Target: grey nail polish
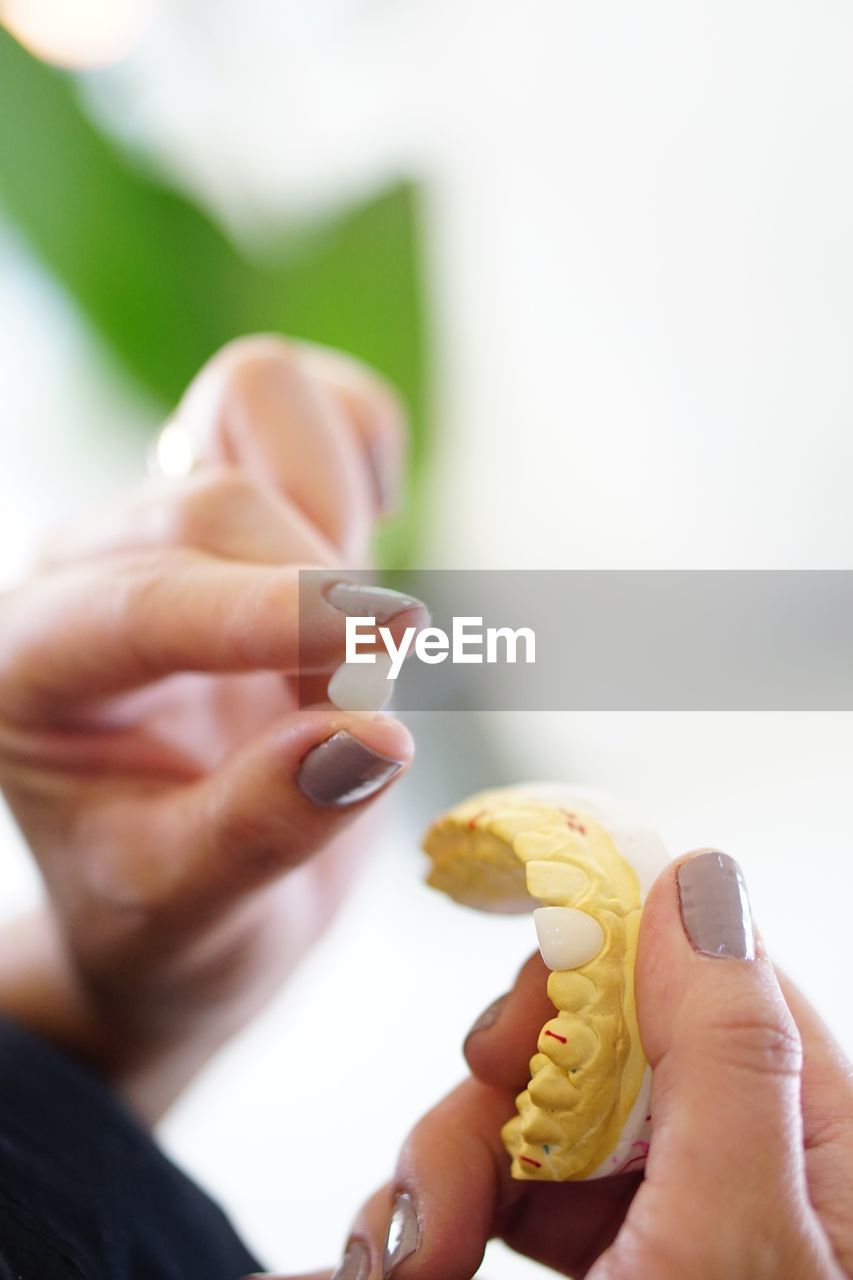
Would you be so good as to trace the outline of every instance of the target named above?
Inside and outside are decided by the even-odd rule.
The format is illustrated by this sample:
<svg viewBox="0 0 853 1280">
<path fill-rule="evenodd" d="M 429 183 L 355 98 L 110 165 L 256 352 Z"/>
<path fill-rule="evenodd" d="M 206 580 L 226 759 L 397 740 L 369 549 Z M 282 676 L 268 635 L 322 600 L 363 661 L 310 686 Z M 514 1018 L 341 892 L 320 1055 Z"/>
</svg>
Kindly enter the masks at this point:
<svg viewBox="0 0 853 1280">
<path fill-rule="evenodd" d="M 309 751 L 303 759 L 296 774 L 297 785 L 308 800 L 319 806 L 329 808 L 344 808 L 367 798 L 379 790 L 401 770 L 402 763 L 373 750 L 346 731 L 341 730 Z"/>
<path fill-rule="evenodd" d="M 344 581 L 338 581 L 327 588 L 324 593 L 326 600 L 335 608 L 349 616 L 374 617 L 379 624 L 386 623 L 401 613 L 416 608 L 425 610 L 423 603 L 415 598 L 388 588 Z"/>
<path fill-rule="evenodd" d="M 685 861 L 677 870 L 678 895 L 682 921 L 689 940 L 696 951 L 708 956 L 755 960 L 755 939 L 747 891 L 743 875 L 738 863 L 728 855 L 714 850 L 707 850 Z"/>
<path fill-rule="evenodd" d="M 396 495 L 387 448 L 379 438 L 374 437 L 366 442 L 366 455 L 377 504 L 381 514 L 388 513 L 396 504 Z"/>
<path fill-rule="evenodd" d="M 396 1198 L 389 1224 L 383 1261 L 382 1276 L 384 1280 L 392 1274 L 398 1266 L 414 1253 L 418 1246 L 419 1238 L 419 1225 L 416 1211 L 411 1196 L 407 1193 L 401 1193 Z"/>
<path fill-rule="evenodd" d="M 472 1025 L 465 1038 L 465 1044 L 475 1035 L 492 1027 L 496 1022 L 507 998 L 506 994 L 495 1000 L 483 1011 Z"/>
<path fill-rule="evenodd" d="M 370 1259 L 368 1251 L 364 1244 L 358 1241 L 351 1241 L 340 1263 L 331 1280 L 368 1280 L 370 1265 Z"/>
</svg>

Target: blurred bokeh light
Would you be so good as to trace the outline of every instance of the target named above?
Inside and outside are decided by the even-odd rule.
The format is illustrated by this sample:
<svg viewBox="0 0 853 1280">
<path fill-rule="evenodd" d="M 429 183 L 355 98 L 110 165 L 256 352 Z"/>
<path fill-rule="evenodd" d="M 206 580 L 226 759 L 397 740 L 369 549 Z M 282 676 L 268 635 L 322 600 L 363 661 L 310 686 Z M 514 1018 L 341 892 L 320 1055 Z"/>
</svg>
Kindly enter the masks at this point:
<svg viewBox="0 0 853 1280">
<path fill-rule="evenodd" d="M 129 55 L 143 36 L 153 16 L 155 0 L 76 0 L 70 5 L 67 0 L 0 0 L 0 18 L 14 35 L 36 55 L 54 64 L 73 69 L 90 69 L 111 64 Z"/>
</svg>

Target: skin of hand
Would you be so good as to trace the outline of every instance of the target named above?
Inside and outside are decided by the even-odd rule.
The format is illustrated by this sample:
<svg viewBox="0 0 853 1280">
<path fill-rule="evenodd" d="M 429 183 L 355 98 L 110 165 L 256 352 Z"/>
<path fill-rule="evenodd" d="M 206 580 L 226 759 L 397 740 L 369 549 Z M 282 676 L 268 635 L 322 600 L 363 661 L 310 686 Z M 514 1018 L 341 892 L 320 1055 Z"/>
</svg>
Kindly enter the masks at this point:
<svg viewBox="0 0 853 1280">
<path fill-rule="evenodd" d="M 593 1280 L 832 1280 L 853 1277 L 853 1069 L 812 1008 L 790 982 L 776 973 L 744 915 L 752 958 L 707 946 L 721 898 L 705 887 L 704 923 L 695 919 L 697 897 L 684 893 L 690 865 L 704 876 L 713 857 L 743 884 L 733 859 L 704 850 L 665 870 L 653 888 L 644 911 L 636 973 L 640 1028 L 653 1073 L 653 1136 L 646 1171 L 584 1183 L 513 1182 L 499 1133 L 528 1079 L 528 1062 L 543 1024 L 554 1012 L 545 992 L 547 971 L 537 954 L 523 967 L 513 990 L 478 1018 L 464 1045 L 472 1075 L 417 1124 L 402 1148 L 394 1179 L 368 1201 L 354 1222 L 340 1271 L 341 1280 L 470 1280 L 479 1269 L 487 1240 L 494 1238 L 562 1275 Z"/>
<path fill-rule="evenodd" d="M 299 651 L 300 671 L 331 672 L 343 659 L 346 612 L 383 614 L 392 632 L 426 619 L 420 603 L 393 592 L 333 605 L 321 590 L 299 597 L 299 567 L 329 569 L 329 584 L 365 562 L 372 527 L 398 483 L 403 452 L 402 417 L 393 394 L 361 366 L 336 354 L 271 338 L 244 339 L 219 352 L 190 387 L 176 417 L 191 437 L 201 466 L 182 481 L 156 478 L 54 538 L 33 576 L 0 598 L 0 787 L 43 873 L 46 909 L 11 926 L 0 941 L 0 1010 L 90 1061 L 120 1085 L 143 1116 L 154 1119 L 206 1058 L 264 1002 L 326 924 L 355 871 L 370 834 L 362 820 L 375 797 L 407 768 L 414 750 L 406 727 L 388 716 L 347 715 L 327 703 L 299 709 L 294 678 Z"/>
</svg>

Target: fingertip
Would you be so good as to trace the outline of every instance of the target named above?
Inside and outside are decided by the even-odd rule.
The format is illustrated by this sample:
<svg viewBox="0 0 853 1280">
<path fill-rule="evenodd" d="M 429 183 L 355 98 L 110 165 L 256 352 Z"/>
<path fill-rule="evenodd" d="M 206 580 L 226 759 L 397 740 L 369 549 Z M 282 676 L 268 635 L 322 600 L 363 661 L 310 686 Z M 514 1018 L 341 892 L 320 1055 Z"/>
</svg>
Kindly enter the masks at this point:
<svg viewBox="0 0 853 1280">
<path fill-rule="evenodd" d="M 357 713 L 343 713 L 338 719 L 340 726 L 376 750 L 395 759 L 405 768 L 411 763 L 415 754 L 415 742 L 412 733 L 404 723 L 392 715 L 384 712 L 374 713 Z"/>
<path fill-rule="evenodd" d="M 281 876 L 331 844 L 407 768 L 413 753 L 412 737 L 403 725 L 386 717 L 367 718 L 335 712 L 331 707 L 291 713 L 285 720 L 183 791 L 181 824 L 174 823 L 174 805 L 165 816 L 170 841 L 177 836 L 178 828 L 196 830 L 195 853 L 189 857 L 181 882 L 184 892 L 208 901 L 250 891 Z"/>
<path fill-rule="evenodd" d="M 296 764 L 294 780 L 303 798 L 318 809 L 348 810 L 373 798 L 407 769 L 414 755 L 414 742 L 408 729 L 400 722 L 390 717 L 353 713 L 329 715 L 325 733 L 314 735 Z"/>
<path fill-rule="evenodd" d="M 743 874 L 736 860 L 716 849 L 698 849 L 677 860 L 662 873 L 650 891 L 643 913 L 636 966 L 637 1012 L 642 1043 L 653 1072 L 652 1110 L 655 1125 L 651 1156 L 656 1177 L 680 1184 L 685 1168 L 692 1168 L 695 1187 L 720 1186 L 728 1178 L 736 1200 L 743 1178 L 777 1179 L 781 1171 L 798 1172 L 799 1091 L 803 1049 L 770 962 L 757 946 Z M 705 1153 L 701 1161 L 694 1160 L 697 1149 Z"/>
<path fill-rule="evenodd" d="M 553 1015 L 554 1010 L 547 993 L 548 971 L 539 953 L 535 951 L 520 968 L 513 989 L 487 1007 L 474 1022 L 463 1043 L 463 1052 L 472 1074 L 482 1083 L 515 1092 L 524 1087 L 529 1077 L 529 1060 L 536 1052 L 538 1038 L 542 1027 Z"/>
<path fill-rule="evenodd" d="M 765 1004 L 780 993 L 770 962 L 758 947 L 743 872 L 735 859 L 716 849 L 700 848 L 686 853 L 668 865 L 653 884 L 643 909 L 635 974 L 638 1017 L 645 1051 L 653 1067 L 666 1057 L 688 1055 L 694 1036 L 704 1027 L 708 1037 L 716 1024 L 723 1026 L 741 1004 Z"/>
<path fill-rule="evenodd" d="M 393 1197 L 391 1187 L 385 1184 L 364 1203 L 353 1221 L 338 1269 L 335 1273 L 335 1280 L 364 1280 L 377 1278 L 383 1273 L 383 1261 L 389 1222 L 393 1206 Z"/>
<path fill-rule="evenodd" d="M 661 872 L 648 894 L 642 913 L 636 968 L 637 997 L 644 1043 L 662 1013 L 671 1011 L 686 989 L 704 981 L 718 984 L 725 980 L 724 971 L 714 966 L 706 974 L 704 961 L 768 962 L 758 946 L 744 874 L 738 862 L 728 854 L 713 848 L 698 848 L 678 857 Z"/>
<path fill-rule="evenodd" d="M 512 1104 L 505 1091 L 468 1079 L 419 1121 L 403 1145 L 392 1187 L 392 1205 L 388 1220 L 384 1253 L 385 1274 L 393 1274 L 396 1280 L 469 1280 L 477 1273 L 500 1211 L 521 1192 L 510 1176 L 510 1163 L 499 1135 Z"/>
</svg>

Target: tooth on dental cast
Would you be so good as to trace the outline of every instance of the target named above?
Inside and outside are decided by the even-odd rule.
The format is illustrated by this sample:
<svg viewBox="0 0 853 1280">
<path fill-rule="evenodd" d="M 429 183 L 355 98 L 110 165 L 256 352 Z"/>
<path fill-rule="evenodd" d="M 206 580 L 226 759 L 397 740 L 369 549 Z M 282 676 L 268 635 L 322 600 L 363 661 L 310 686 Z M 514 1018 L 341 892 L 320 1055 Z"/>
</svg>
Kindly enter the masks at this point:
<svg viewBox="0 0 853 1280">
<path fill-rule="evenodd" d="M 589 914 L 571 907 L 543 907 L 533 911 L 534 919 L 541 955 L 549 969 L 557 971 L 579 968 L 595 958 L 604 946 L 605 936 L 601 925 Z"/>
<path fill-rule="evenodd" d="M 516 856 L 524 862 L 562 857 L 566 842 L 566 826 L 562 823 L 537 830 L 524 830 L 517 835 L 513 842 L 513 850 Z"/>
<path fill-rule="evenodd" d="M 548 905 L 564 905 L 580 897 L 589 886 L 589 879 L 581 869 L 568 863 L 555 861 L 528 861 L 525 868 L 527 891 L 531 896 Z"/>
<path fill-rule="evenodd" d="M 575 1101 L 576 1089 L 567 1074 L 551 1061 L 546 1066 L 535 1074 L 530 1081 L 526 1092 L 534 1105 L 547 1111 L 557 1111 L 571 1108 Z"/>
<path fill-rule="evenodd" d="M 576 971 L 555 971 L 550 974 L 547 984 L 547 995 L 558 1010 L 571 1013 L 577 1013 L 592 1006 L 596 996 L 595 984 L 586 976 Z"/>
<path fill-rule="evenodd" d="M 548 1056 L 549 1060 L 564 1071 L 575 1072 L 593 1060 L 600 1045 L 600 1039 L 595 1028 L 588 1025 L 576 1017 L 562 1013 L 542 1026 L 538 1043 L 540 1050 Z"/>
<path fill-rule="evenodd" d="M 382 709 L 390 699 L 394 686 L 388 676 L 391 666 L 391 659 L 388 655 L 377 653 L 375 663 L 345 663 L 338 667 L 330 679 L 327 688 L 328 699 L 339 709 L 349 712 L 376 712 Z"/>
</svg>

